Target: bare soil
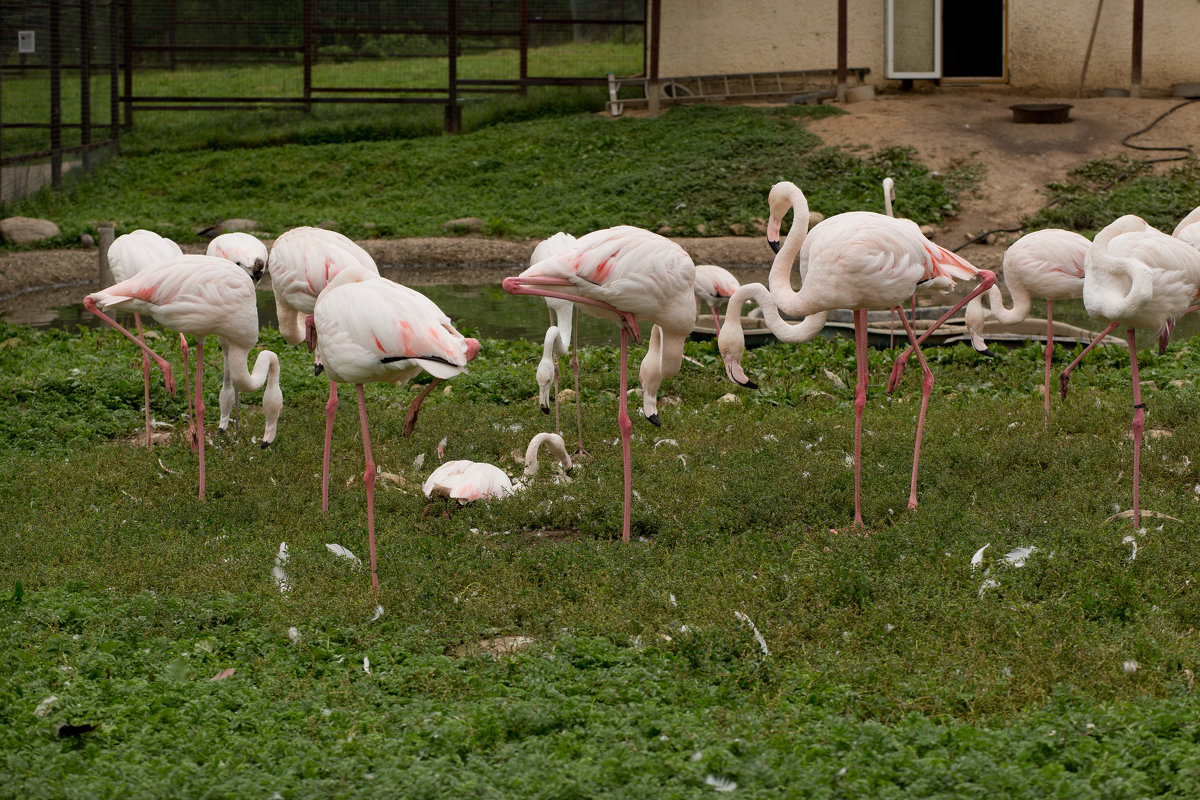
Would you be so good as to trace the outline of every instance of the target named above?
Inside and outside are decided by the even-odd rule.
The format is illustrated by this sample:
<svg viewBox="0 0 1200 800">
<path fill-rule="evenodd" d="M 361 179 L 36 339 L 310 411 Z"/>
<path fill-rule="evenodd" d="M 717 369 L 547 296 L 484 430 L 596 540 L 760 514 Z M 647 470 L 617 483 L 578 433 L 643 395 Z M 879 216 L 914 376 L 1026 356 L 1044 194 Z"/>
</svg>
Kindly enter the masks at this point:
<svg viewBox="0 0 1200 800">
<path fill-rule="evenodd" d="M 1122 141 L 1183 101 L 1177 98 L 1033 98 L 1007 92 L 942 86 L 927 93 L 891 94 L 843 107 L 848 113 L 811 123 L 809 128 L 827 143 L 864 154 L 888 146 L 913 146 L 927 165 L 937 171 L 978 163 L 985 168 L 982 184 L 974 194 L 961 198 L 961 211 L 933 236 L 939 243 L 954 248 L 982 231 L 1015 226 L 1050 201 L 1043 188 L 1091 159 L 1121 155 L 1144 159 L 1156 155 L 1124 147 Z M 493 283 L 526 263 L 535 244 L 466 236 L 363 241 L 388 277 L 416 285 Z M 95 248 L 0 253 L 0 315 L 24 316 L 35 310 L 77 301 L 98 279 L 98 254 Z M 745 237 L 686 238 L 677 240 L 698 262 L 727 266 L 743 279 L 764 279 L 772 254 L 760 235 Z M 1132 143 L 1146 146 L 1200 146 L 1200 102 L 1176 111 Z M 1070 122 L 1063 124 L 1016 124 L 1009 105 L 1027 102 L 1065 102 L 1073 105 Z M 998 269 L 1005 239 L 993 245 L 972 245 L 961 252 L 980 267 Z M 901 211 L 904 186 L 897 187 Z M 198 245 L 184 251 L 203 252 Z"/>
</svg>

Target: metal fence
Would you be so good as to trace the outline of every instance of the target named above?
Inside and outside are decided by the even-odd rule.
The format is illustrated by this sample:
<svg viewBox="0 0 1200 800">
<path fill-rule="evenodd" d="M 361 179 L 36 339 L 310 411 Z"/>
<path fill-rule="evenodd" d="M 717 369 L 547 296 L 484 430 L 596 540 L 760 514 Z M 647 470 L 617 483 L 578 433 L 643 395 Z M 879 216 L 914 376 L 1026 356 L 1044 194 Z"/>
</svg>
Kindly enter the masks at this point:
<svg viewBox="0 0 1200 800">
<path fill-rule="evenodd" d="M 76 160 L 86 169 L 98 148 L 119 149 L 120 137 L 144 113 L 199 113 L 235 109 L 278 108 L 310 113 L 316 105 L 443 105 L 445 131 L 459 131 L 462 105 L 498 94 L 522 93 L 534 86 L 606 86 L 609 71 L 627 75 L 643 73 L 647 0 L 255 0 L 56 0 L 0 2 L 0 201 L 24 194 L 19 170 L 44 175 L 56 187 Z"/>
</svg>

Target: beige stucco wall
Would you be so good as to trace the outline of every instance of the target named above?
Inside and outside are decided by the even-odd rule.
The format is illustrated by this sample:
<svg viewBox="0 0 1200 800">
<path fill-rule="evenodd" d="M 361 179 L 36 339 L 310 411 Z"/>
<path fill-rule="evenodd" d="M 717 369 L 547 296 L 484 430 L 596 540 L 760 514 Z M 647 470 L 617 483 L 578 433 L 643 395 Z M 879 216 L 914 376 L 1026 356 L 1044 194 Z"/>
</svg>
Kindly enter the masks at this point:
<svg viewBox="0 0 1200 800">
<path fill-rule="evenodd" d="M 834 68 L 837 64 L 836 0 L 662 0 L 659 76 Z M 1098 0 L 1008 0 L 1007 63 L 1011 88 L 1037 92 L 1075 94 Z M 1200 3 L 1195 0 L 1149 0 L 1145 2 L 1142 89 L 1148 93 L 1170 93 L 1173 82 L 1200 81 Z M 1131 68 L 1132 0 L 1105 0 L 1087 75 L 1086 89 L 1095 92 L 1104 87 L 1129 88 Z M 848 66 L 871 68 L 870 83 L 885 84 L 885 0 L 848 0 Z"/>
</svg>

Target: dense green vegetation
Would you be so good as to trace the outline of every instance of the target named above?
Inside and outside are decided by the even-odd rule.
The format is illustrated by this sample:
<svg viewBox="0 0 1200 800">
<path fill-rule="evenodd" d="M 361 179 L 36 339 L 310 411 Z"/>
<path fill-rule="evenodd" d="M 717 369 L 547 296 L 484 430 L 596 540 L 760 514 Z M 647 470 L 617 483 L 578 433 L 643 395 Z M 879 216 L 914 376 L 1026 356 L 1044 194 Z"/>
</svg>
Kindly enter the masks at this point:
<svg viewBox="0 0 1200 800">
<path fill-rule="evenodd" d="M 667 385 L 661 431 L 634 420 L 634 542 L 620 544 L 620 448 L 615 445 L 614 348 L 583 350 L 586 459 L 569 485 L 554 485 L 547 471 L 521 496 L 443 514 L 418 493 L 444 436 L 447 457 L 490 461 L 518 473 L 512 453 L 551 422 L 535 408 L 535 343 L 488 341 L 471 371 L 431 397 L 411 440 L 399 436 L 400 419 L 414 389 L 369 388 L 376 462 L 392 474 L 377 490 L 381 591 L 323 547 L 334 541 L 366 557 L 361 447 L 348 395 L 336 423 L 332 512 L 319 514 L 319 459 L 325 385 L 312 377 L 309 358 L 265 330 L 262 344 L 282 353 L 286 408 L 276 445 L 262 452 L 257 396 L 245 397 L 240 433 L 211 437 L 208 502 L 195 500 L 196 460 L 181 436 L 148 452 L 136 446 L 141 390 L 137 351 L 114 333 L 44 333 L 11 326 L 0 331 L 0 477 L 7 491 L 3 586 L 0 797 L 113 794 L 361 796 L 381 790 L 404 796 L 703 796 L 735 782 L 741 795 L 924 797 L 1188 797 L 1196 791 L 1196 578 L 1200 549 L 1188 534 L 1198 518 L 1195 409 L 1200 340 L 1177 342 L 1165 357 L 1142 353 L 1150 421 L 1143 466 L 1143 506 L 1178 519 L 1149 518 L 1143 533 L 1107 517 L 1129 503 L 1128 374 L 1123 351 L 1103 350 L 1077 373 L 1072 394 L 1042 427 L 1040 350 L 1032 344 L 986 361 L 963 345 L 929 352 L 937 382 L 927 427 L 917 512 L 904 511 L 919 380 L 912 372 L 894 398 L 881 390 L 893 354 L 874 350 L 864 449 L 865 537 L 850 530 L 852 394 L 852 344 L 843 340 L 753 349 L 745 364 L 763 390 L 739 391 L 724 379 L 712 344 L 689 344 L 683 373 Z M 154 383 L 153 414 L 180 427 L 184 404 Z M 498 662 L 485 654 L 488 639 L 531 636 L 532 646 Z M 270 572 L 280 541 L 288 542 L 290 592 L 277 591 Z M 1017 547 L 1036 547 L 1020 568 L 1003 558 Z M 78 736 L 56 733 L 60 724 L 99 726 Z"/>
</svg>

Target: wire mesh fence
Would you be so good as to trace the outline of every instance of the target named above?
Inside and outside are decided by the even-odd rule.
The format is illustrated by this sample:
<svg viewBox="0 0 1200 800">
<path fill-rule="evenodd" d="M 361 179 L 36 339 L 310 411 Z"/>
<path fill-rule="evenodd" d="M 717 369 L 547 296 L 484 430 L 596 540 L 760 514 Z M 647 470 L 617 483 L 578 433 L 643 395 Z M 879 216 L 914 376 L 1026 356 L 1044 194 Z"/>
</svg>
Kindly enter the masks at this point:
<svg viewBox="0 0 1200 800">
<path fill-rule="evenodd" d="M 635 75 L 644 72 L 647 0 L 258 0 L 47 0 L 0 4 L 0 202 L 28 192 L 43 177 L 58 185 L 65 168 L 76 162 L 86 167 L 100 147 L 119 148 L 121 134 L 151 115 L 168 115 L 179 125 L 212 123 L 214 112 L 264 111 L 319 116 L 327 121 L 380 106 L 400 115 L 413 106 L 443 106 L 445 131 L 458 131 L 463 107 L 499 95 L 521 94 L 540 86 L 606 86 L 608 73 Z M 278 119 L 249 117 L 228 124 L 265 124 Z"/>
</svg>

